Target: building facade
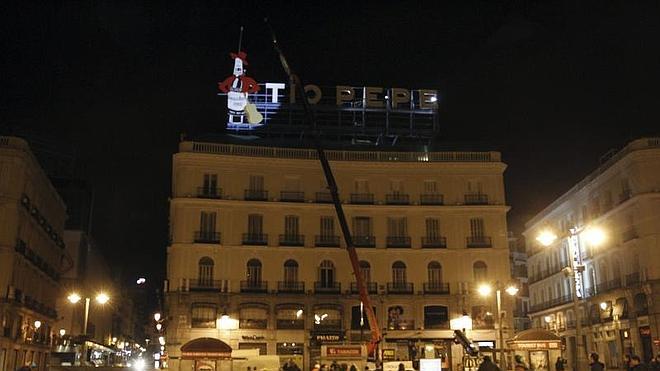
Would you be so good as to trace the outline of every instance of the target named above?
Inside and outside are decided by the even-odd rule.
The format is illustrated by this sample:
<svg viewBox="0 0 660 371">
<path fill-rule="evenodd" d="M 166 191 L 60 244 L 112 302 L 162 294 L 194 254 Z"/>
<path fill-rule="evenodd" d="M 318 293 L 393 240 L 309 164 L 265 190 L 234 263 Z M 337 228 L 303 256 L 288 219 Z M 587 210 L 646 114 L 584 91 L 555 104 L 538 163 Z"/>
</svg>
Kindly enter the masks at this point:
<svg viewBox="0 0 660 371">
<path fill-rule="evenodd" d="M 362 314 L 356 284 L 329 192 L 315 150 L 183 141 L 173 159 L 172 196 L 170 202 L 170 234 L 165 291 L 167 351 L 170 369 L 193 367 L 182 359 L 181 347 L 198 338 L 216 337 L 235 349 L 259 348 L 260 354 L 279 355 L 282 362 L 291 358 L 304 370 L 321 360 L 321 345 L 358 343 L 370 339 L 369 326 Z M 495 327 L 495 296 L 479 297 L 475 289 L 477 283 L 509 282 L 510 273 L 503 177 L 505 167 L 498 152 L 405 152 L 327 151 L 378 321 L 385 338 L 382 346 L 392 360 L 407 360 L 412 357 L 441 356 L 446 367 L 456 369 L 462 358 L 462 349 L 454 343 L 449 321 L 468 313 L 474 324 L 467 336 L 493 346 L 499 344 Z M 510 335 L 512 301 L 504 295 L 505 339 Z"/>
<path fill-rule="evenodd" d="M 534 327 L 548 328 L 560 335 L 566 344 L 566 357 L 572 366 L 576 351 L 575 332 L 578 317 L 573 309 L 573 296 L 576 292 L 574 279 L 565 268 L 579 255 L 584 267 L 578 291 L 580 320 L 586 353 L 597 352 L 609 368 L 622 367 L 623 354 L 636 354 L 647 360 L 659 351 L 652 341 L 660 336 L 659 320 L 660 303 L 657 299 L 660 291 L 660 249 L 658 235 L 660 228 L 660 138 L 643 138 L 630 143 L 527 223 L 525 234 L 527 243 L 530 290 L 530 312 Z M 605 231 L 606 241 L 599 246 L 589 245 L 584 231 L 591 227 L 598 227 Z M 535 240 L 540 232 L 548 229 L 556 231 L 559 240 L 547 248 Z M 568 247 L 571 227 L 576 235 L 574 249 Z M 575 256 L 570 256 L 569 251 L 576 251 Z"/>
<path fill-rule="evenodd" d="M 66 259 L 63 234 L 66 217 L 66 207 L 24 140 L 14 137 L 0 137 L 0 286 L 2 290 L 0 304 L 0 320 L 2 331 L 0 335 L 0 370 L 15 370 L 24 365 L 34 365 L 40 370 L 46 370 L 57 318 L 56 301 L 60 293 L 60 272 L 70 266 L 70 259 Z"/>
<path fill-rule="evenodd" d="M 531 323 L 528 316 L 529 302 L 529 290 L 527 264 L 527 254 L 525 250 L 525 245 L 522 239 L 515 237 L 511 231 L 509 234 L 509 243 L 511 275 L 512 279 L 516 283 L 519 290 L 515 300 L 515 306 L 513 310 L 513 320 L 514 330 L 516 333 L 531 328 Z"/>
</svg>

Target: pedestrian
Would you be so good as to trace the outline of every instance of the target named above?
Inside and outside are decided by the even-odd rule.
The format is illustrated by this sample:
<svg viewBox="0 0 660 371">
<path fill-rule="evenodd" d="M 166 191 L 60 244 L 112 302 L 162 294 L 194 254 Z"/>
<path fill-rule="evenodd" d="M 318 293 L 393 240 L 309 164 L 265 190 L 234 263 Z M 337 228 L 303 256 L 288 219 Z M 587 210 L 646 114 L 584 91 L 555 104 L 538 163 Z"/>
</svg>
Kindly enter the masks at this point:
<svg viewBox="0 0 660 371">
<path fill-rule="evenodd" d="M 590 357 L 592 361 L 590 364 L 590 371 L 604 371 L 605 369 L 605 365 L 601 362 L 599 360 L 599 356 L 598 354 L 594 352 L 595 353 L 591 353 Z"/>
<path fill-rule="evenodd" d="M 405 367 L 403 363 L 399 363 L 398 367 L 398 371 L 405 371 Z"/>
<path fill-rule="evenodd" d="M 660 370 L 660 355 L 656 355 L 652 360 L 649 365 L 649 369 L 652 370 L 657 371 L 655 370 Z"/>
<path fill-rule="evenodd" d="M 627 371 L 630 371 L 631 369 L 631 356 L 630 354 L 626 354 L 625 356 L 624 354 L 624 366 Z"/>
<path fill-rule="evenodd" d="M 631 370 L 638 371 L 645 371 L 650 370 L 648 366 L 642 362 L 640 357 L 636 355 L 632 355 L 630 364 L 631 366 Z"/>
<path fill-rule="evenodd" d="M 17 370 L 19 371 L 31 371 L 30 367 L 28 365 L 24 365 Z"/>
<path fill-rule="evenodd" d="M 482 362 L 479 366 L 478 371 L 501 371 L 499 367 L 495 364 L 491 360 L 490 356 L 484 356 Z"/>
<path fill-rule="evenodd" d="M 564 371 L 565 369 L 566 360 L 565 360 L 560 356 L 559 356 L 555 364 L 555 370 L 558 371 Z"/>
<path fill-rule="evenodd" d="M 525 371 L 529 370 L 529 369 L 525 363 L 523 357 L 520 355 L 515 355 L 514 360 L 515 358 L 515 363 L 514 370 L 517 371 Z"/>
</svg>

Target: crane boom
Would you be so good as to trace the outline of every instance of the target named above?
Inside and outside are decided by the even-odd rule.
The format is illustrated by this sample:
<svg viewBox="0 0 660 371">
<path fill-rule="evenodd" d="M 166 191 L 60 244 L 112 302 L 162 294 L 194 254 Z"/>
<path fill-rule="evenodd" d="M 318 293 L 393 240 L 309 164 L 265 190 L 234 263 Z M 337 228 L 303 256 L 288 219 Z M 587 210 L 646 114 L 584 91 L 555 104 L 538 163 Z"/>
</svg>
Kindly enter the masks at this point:
<svg viewBox="0 0 660 371">
<path fill-rule="evenodd" d="M 356 280 L 360 298 L 369 323 L 371 338 L 368 349 L 370 354 L 373 352 L 378 358 L 375 351 L 377 346 L 382 340 L 382 335 L 373 309 L 364 278 L 360 268 L 359 261 L 338 192 L 338 188 L 331 168 L 322 145 L 316 126 L 314 117 L 310 109 L 304 90 L 304 86 L 299 77 L 291 68 L 278 44 L 274 31 L 266 19 L 265 20 L 270 30 L 274 48 L 278 54 L 283 68 L 292 82 L 301 98 L 302 104 L 304 109 L 305 119 L 314 129 L 314 137 L 317 154 L 323 170 L 344 239 L 354 275 Z"/>
</svg>

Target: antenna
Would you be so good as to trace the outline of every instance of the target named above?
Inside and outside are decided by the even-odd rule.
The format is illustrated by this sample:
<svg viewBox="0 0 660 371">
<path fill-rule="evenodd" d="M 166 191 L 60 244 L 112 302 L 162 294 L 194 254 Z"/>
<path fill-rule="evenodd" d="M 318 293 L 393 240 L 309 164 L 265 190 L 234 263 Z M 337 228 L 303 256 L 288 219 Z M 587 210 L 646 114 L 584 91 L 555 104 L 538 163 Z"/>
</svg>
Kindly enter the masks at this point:
<svg viewBox="0 0 660 371">
<path fill-rule="evenodd" d="M 244 27 L 242 25 L 240 28 L 239 40 L 238 44 L 238 48 L 237 53 L 241 51 L 242 38 L 243 32 Z"/>
</svg>

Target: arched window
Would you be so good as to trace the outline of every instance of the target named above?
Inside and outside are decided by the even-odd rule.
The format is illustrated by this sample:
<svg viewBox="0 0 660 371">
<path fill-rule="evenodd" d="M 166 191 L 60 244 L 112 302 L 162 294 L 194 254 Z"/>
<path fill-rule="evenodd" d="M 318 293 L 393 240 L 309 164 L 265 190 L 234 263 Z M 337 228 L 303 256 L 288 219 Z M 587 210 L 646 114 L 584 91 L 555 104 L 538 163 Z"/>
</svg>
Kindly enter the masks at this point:
<svg viewBox="0 0 660 371">
<path fill-rule="evenodd" d="M 247 282 L 250 287 L 260 287 L 262 280 L 262 263 L 257 259 L 250 259 L 247 264 Z"/>
<path fill-rule="evenodd" d="M 483 282 L 487 280 L 487 265 L 482 261 L 478 261 L 473 264 L 473 271 L 474 281 L 478 283 Z"/>
<path fill-rule="evenodd" d="M 436 261 L 433 261 L 428 264 L 427 268 L 428 278 L 428 283 L 430 287 L 435 288 L 440 288 L 442 281 L 442 268 L 440 263 Z"/>
<path fill-rule="evenodd" d="M 284 281 L 285 285 L 292 285 L 298 282 L 298 264 L 295 260 L 289 259 L 284 264 Z"/>
<path fill-rule="evenodd" d="M 198 263 L 198 285 L 201 287 L 213 287 L 213 273 L 214 261 L 209 257 L 202 257 Z"/>
<path fill-rule="evenodd" d="M 641 316 L 648 315 L 648 305 L 647 296 L 643 293 L 638 293 L 634 298 L 634 305 L 637 316 Z"/>
<path fill-rule="evenodd" d="M 400 261 L 396 261 L 392 266 L 392 279 L 395 286 L 405 286 L 407 281 L 406 274 L 406 265 Z"/>
<path fill-rule="evenodd" d="M 360 261 L 359 263 L 360 269 L 362 273 L 364 281 L 368 283 L 369 282 L 371 282 L 370 270 L 370 266 L 369 262 L 365 261 Z"/>
<path fill-rule="evenodd" d="M 319 269 L 319 283 L 321 288 L 333 288 L 335 283 L 335 268 L 333 263 L 329 260 L 325 260 L 320 263 Z"/>
</svg>

